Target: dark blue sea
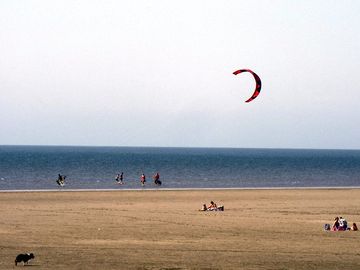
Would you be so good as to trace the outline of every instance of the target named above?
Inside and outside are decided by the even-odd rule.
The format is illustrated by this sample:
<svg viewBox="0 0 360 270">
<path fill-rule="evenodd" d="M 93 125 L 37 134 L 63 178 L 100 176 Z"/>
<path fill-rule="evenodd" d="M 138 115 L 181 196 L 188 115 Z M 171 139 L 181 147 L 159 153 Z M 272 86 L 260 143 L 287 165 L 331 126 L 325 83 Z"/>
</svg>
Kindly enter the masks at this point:
<svg viewBox="0 0 360 270">
<path fill-rule="evenodd" d="M 65 146 L 0 146 L 0 190 L 74 189 L 135 189 L 142 188 L 140 184 L 140 176 L 142 172 L 148 177 L 144 189 L 158 188 L 271 188 L 286 187 L 360 187 L 360 150 L 317 150 L 271 149 L 194 148 L 123 147 L 87 147 Z M 151 177 L 155 172 L 159 172 L 163 185 L 159 187 L 154 185 Z M 59 187 L 56 183 L 58 173 L 67 175 L 65 187 Z M 124 184 L 120 185 L 115 182 L 115 175 L 120 172 L 124 172 Z"/>
</svg>

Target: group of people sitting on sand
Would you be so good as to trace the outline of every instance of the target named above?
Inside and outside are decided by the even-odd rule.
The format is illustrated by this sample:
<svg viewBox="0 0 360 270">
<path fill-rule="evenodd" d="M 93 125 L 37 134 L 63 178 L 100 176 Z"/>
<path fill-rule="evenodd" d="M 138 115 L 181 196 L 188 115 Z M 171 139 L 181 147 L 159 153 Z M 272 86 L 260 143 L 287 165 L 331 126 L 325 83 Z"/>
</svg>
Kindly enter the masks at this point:
<svg viewBox="0 0 360 270">
<path fill-rule="evenodd" d="M 224 211 L 224 206 L 217 206 L 217 204 L 213 201 L 211 201 L 209 206 L 206 206 L 206 204 L 203 204 L 203 207 L 199 210 L 202 211 Z"/>
<path fill-rule="evenodd" d="M 358 231 L 358 229 L 356 223 L 352 223 L 352 225 L 353 226 L 349 227 L 347 222 L 345 218 L 341 217 L 335 217 L 333 225 L 330 228 L 330 224 L 325 224 L 325 230 L 338 231 L 348 231 L 346 230 L 354 231 Z"/>
</svg>

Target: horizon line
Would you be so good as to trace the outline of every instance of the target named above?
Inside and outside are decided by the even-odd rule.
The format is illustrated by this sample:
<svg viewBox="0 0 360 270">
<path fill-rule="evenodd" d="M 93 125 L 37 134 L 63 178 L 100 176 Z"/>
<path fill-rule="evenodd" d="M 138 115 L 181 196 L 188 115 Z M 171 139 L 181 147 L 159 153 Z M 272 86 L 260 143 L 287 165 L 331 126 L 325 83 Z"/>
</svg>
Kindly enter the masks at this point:
<svg viewBox="0 0 360 270">
<path fill-rule="evenodd" d="M 355 151 L 360 150 L 360 148 L 320 148 L 298 147 L 242 147 L 220 146 L 146 146 L 142 145 L 136 146 L 132 146 L 110 145 L 81 145 L 71 144 L 67 145 L 63 144 L 0 144 L 0 147 L 81 147 L 94 148 L 98 147 L 105 148 L 179 148 L 186 149 L 190 148 L 201 149 L 267 149 L 272 150 L 270 149 L 277 150 L 336 150 L 351 151 Z"/>
</svg>

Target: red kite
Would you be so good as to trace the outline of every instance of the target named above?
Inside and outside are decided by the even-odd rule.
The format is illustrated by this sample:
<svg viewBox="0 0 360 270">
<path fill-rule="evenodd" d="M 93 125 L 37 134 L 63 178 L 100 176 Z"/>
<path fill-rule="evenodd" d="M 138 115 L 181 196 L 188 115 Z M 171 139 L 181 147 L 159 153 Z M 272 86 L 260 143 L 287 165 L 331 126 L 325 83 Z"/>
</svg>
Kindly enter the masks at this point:
<svg viewBox="0 0 360 270">
<path fill-rule="evenodd" d="M 251 70 L 247 69 L 241 69 L 234 72 L 232 73 L 235 75 L 236 75 L 243 72 L 248 72 L 252 74 L 253 75 L 256 82 L 256 87 L 254 92 L 252 96 L 247 100 L 244 102 L 249 102 L 255 99 L 259 94 L 261 90 L 261 81 L 258 75 Z"/>
</svg>

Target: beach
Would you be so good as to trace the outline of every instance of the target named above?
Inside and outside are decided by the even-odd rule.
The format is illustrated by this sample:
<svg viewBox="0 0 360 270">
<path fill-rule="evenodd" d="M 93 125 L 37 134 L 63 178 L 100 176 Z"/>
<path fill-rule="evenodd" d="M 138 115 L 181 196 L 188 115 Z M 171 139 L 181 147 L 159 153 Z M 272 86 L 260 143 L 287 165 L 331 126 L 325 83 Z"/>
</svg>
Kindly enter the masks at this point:
<svg viewBox="0 0 360 270">
<path fill-rule="evenodd" d="M 323 230 L 324 223 L 333 223 L 334 216 L 344 216 L 350 225 L 353 222 L 360 223 L 360 189 L 255 189 L 219 190 L 145 190 L 42 192 L 0 192 L 0 255 L 0 269 L 13 269 L 16 254 L 30 252 L 35 253 L 35 259 L 29 264 L 34 269 L 308 269 L 360 269 L 360 231 L 332 232 Z M 207 206 L 211 200 L 225 207 L 225 211 L 203 212 L 199 210 L 205 202 Z"/>
</svg>

